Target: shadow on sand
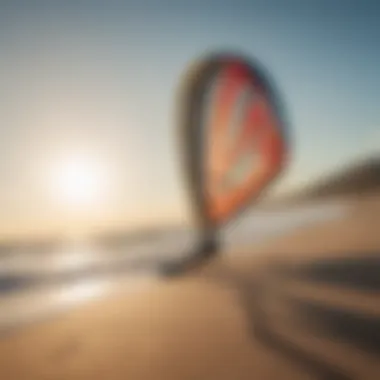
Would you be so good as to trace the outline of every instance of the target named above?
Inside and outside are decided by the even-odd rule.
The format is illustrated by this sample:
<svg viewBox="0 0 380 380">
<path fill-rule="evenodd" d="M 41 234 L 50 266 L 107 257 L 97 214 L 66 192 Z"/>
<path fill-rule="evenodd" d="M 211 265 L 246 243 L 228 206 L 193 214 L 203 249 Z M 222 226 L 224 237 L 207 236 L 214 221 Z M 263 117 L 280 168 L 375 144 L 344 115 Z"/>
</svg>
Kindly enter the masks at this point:
<svg viewBox="0 0 380 380">
<path fill-rule="evenodd" d="M 380 347 L 380 252 L 363 253 L 359 252 L 350 252 L 343 257 L 327 259 L 318 259 L 304 263 L 269 262 L 253 272 L 252 276 L 241 276 L 226 268 L 216 271 L 214 279 L 230 284 L 236 291 L 241 304 L 247 317 L 250 334 L 255 341 L 259 340 L 262 344 L 288 358 L 319 378 L 325 380 L 346 380 L 359 378 L 350 372 L 350 363 L 333 363 L 312 353 L 292 338 L 292 332 L 306 336 L 318 337 L 319 343 L 323 338 L 325 342 L 338 342 L 359 351 L 361 355 L 379 356 Z M 321 285 L 344 289 L 346 296 L 349 291 L 365 295 L 370 294 L 378 300 L 379 312 L 376 316 L 365 315 L 360 311 L 353 309 L 345 310 L 326 303 L 317 302 L 313 299 L 300 300 L 284 293 L 283 289 L 289 281 L 297 281 L 301 288 L 303 283 L 317 287 Z M 284 336 L 276 332 L 277 325 L 289 330 L 289 334 Z M 377 371 L 371 378 L 378 379 L 380 375 Z M 326 357 L 330 346 L 326 344 Z"/>
</svg>

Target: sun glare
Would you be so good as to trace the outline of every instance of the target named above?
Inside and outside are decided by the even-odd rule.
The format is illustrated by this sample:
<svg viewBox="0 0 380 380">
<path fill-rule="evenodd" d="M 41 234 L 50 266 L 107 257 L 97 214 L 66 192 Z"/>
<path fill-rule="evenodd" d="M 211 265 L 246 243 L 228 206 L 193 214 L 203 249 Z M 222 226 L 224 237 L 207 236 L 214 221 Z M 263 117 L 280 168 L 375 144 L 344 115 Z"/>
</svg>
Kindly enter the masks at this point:
<svg viewBox="0 0 380 380">
<path fill-rule="evenodd" d="M 52 177 L 54 198 L 58 201 L 66 206 L 72 206 L 79 207 L 89 205 L 93 206 L 101 202 L 105 195 L 105 191 L 106 177 L 103 169 L 99 163 L 89 157 L 79 156 L 73 156 L 63 160 L 54 168 L 54 172 Z"/>
</svg>

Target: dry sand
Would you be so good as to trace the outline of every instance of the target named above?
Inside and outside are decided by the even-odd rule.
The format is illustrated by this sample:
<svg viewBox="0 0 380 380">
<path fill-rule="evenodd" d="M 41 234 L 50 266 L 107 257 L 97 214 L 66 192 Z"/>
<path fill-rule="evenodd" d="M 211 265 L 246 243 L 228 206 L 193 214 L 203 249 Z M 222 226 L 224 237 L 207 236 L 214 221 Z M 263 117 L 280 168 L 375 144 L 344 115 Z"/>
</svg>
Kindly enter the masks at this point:
<svg viewBox="0 0 380 380">
<path fill-rule="evenodd" d="M 161 281 L 133 294 L 118 293 L 86 304 L 51 321 L 30 326 L 0 340 L 0 380 L 131 379 L 192 379 L 196 380 L 283 379 L 380 379 L 380 364 L 376 362 L 379 354 L 376 338 L 369 346 L 361 345 L 360 338 L 350 337 L 349 341 L 320 327 L 318 316 L 322 314 L 322 320 L 331 320 L 331 313 L 303 311 L 309 305 L 319 305 L 371 317 L 367 325 L 380 320 L 380 293 L 377 287 L 363 289 L 353 280 L 354 285 L 325 281 L 317 282 L 294 275 L 301 266 L 336 256 L 343 267 L 348 256 L 362 259 L 368 255 L 380 259 L 380 196 L 353 200 L 355 209 L 352 215 L 344 220 L 331 222 L 302 230 L 255 249 L 246 248 L 240 255 L 224 257 L 195 272 L 184 277 Z M 341 324 L 347 324 L 347 317 Z"/>
</svg>

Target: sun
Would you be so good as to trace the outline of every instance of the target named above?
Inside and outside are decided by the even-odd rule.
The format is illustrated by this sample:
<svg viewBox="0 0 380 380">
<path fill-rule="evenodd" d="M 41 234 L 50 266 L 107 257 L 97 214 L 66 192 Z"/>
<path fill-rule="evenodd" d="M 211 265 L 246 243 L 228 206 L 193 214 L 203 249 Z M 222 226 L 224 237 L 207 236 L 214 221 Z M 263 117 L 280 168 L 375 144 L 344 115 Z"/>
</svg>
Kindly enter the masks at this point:
<svg viewBox="0 0 380 380">
<path fill-rule="evenodd" d="M 58 202 L 66 206 L 82 207 L 87 206 L 93 206 L 99 204 L 105 196 L 106 178 L 105 171 L 101 164 L 95 158 L 79 154 L 74 154 L 60 160 L 60 162 L 54 166 L 54 170 L 52 172 L 51 181 L 53 196 Z"/>
</svg>

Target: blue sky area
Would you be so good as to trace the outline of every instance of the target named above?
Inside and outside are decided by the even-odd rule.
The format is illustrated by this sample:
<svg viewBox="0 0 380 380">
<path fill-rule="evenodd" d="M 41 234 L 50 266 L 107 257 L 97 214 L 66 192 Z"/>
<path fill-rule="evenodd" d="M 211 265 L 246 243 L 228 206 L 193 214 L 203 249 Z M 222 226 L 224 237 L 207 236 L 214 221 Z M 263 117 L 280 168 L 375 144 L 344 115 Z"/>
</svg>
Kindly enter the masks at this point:
<svg viewBox="0 0 380 380">
<path fill-rule="evenodd" d="M 376 1 L 303 0 L 229 1 L 92 1 L 24 1 L 0 2 L 0 207 L 2 211 L 0 226 L 5 231 L 52 225 L 57 227 L 69 222 L 71 215 L 61 213 L 64 207 L 48 194 L 47 174 L 61 158 L 85 152 L 106 168 L 104 181 L 110 185 L 108 196 L 83 219 L 97 220 L 98 225 L 137 224 L 181 219 L 187 214 L 184 188 L 180 178 L 174 134 L 175 126 L 175 93 L 181 75 L 190 61 L 208 51 L 231 48 L 256 58 L 270 70 L 284 99 L 290 124 L 293 143 L 292 160 L 287 172 L 274 191 L 279 193 L 293 190 L 361 156 L 380 152 L 380 73 L 380 4 Z"/>
</svg>

